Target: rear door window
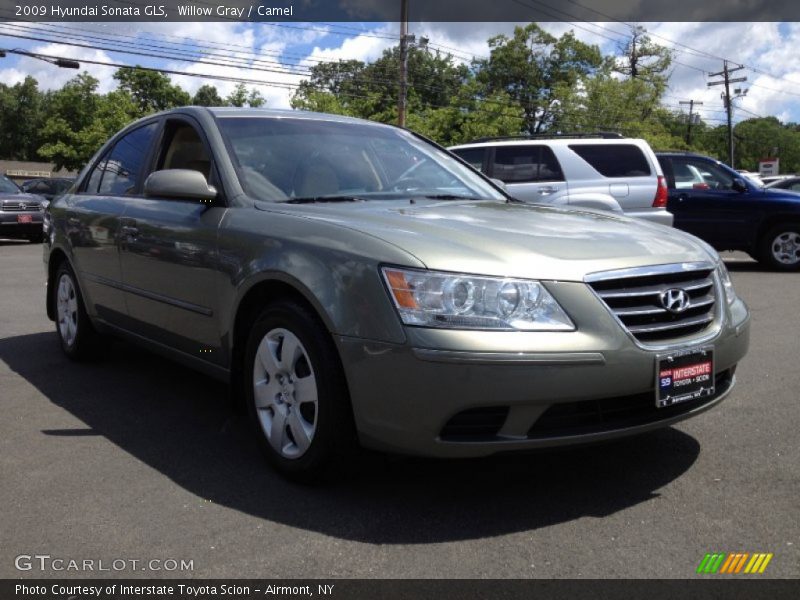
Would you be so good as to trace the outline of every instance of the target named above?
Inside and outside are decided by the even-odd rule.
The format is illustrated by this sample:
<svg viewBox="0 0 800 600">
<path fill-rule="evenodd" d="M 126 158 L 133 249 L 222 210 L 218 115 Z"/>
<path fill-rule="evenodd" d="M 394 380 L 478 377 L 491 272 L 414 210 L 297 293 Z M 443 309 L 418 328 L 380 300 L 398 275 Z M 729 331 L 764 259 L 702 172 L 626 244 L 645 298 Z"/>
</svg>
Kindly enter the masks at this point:
<svg viewBox="0 0 800 600">
<path fill-rule="evenodd" d="M 506 183 L 520 183 L 550 181 L 564 181 L 563 173 L 557 160 L 551 149 L 547 146 L 525 145 L 523 146 L 501 146 L 496 148 L 492 171 L 492 176 Z"/>
<path fill-rule="evenodd" d="M 485 148 L 469 148 L 453 150 L 453 152 L 472 166 L 477 170 L 481 171 L 483 167 Z"/>
<path fill-rule="evenodd" d="M 652 172 L 648 161 L 641 149 L 637 145 L 627 144 L 575 144 L 568 147 L 589 164 L 603 176 L 611 178 L 625 178 L 641 176 L 651 176 Z"/>
</svg>

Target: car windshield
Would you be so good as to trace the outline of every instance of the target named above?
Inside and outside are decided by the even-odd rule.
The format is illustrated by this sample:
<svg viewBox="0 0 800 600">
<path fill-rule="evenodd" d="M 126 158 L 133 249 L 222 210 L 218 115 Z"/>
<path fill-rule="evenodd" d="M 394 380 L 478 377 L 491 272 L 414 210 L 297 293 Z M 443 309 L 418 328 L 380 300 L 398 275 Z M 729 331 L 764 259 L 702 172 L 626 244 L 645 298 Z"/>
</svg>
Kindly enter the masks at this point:
<svg viewBox="0 0 800 600">
<path fill-rule="evenodd" d="M 1 176 L 0 179 L 0 193 L 16 193 L 20 192 L 19 187 L 12 181 L 5 176 Z"/>
<path fill-rule="evenodd" d="M 452 156 L 402 129 L 354 122 L 343 122 L 297 117 L 221 117 L 219 121 L 221 130 L 233 152 L 240 181 L 248 194 L 262 200 L 283 202 L 303 200 L 378 200 L 417 197 L 431 197 L 439 199 L 487 199 L 503 201 L 506 197 L 470 168 Z"/>
</svg>

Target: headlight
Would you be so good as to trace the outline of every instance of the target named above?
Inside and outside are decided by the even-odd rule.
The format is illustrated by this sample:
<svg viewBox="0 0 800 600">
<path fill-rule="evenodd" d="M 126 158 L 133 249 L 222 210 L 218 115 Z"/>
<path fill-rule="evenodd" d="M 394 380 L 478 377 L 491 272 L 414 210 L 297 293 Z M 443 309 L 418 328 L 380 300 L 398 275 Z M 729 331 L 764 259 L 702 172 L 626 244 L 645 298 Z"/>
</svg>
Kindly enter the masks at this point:
<svg viewBox="0 0 800 600">
<path fill-rule="evenodd" d="M 382 273 L 403 322 L 407 325 L 454 329 L 522 330 L 531 331 L 574 330 L 574 325 L 560 306 L 540 282 L 528 280 L 477 276 L 464 274 L 383 267 Z"/>
<path fill-rule="evenodd" d="M 716 266 L 719 274 L 720 280 L 722 284 L 728 305 L 733 304 L 737 297 L 728 271 L 723 261 L 721 259 Z"/>
</svg>

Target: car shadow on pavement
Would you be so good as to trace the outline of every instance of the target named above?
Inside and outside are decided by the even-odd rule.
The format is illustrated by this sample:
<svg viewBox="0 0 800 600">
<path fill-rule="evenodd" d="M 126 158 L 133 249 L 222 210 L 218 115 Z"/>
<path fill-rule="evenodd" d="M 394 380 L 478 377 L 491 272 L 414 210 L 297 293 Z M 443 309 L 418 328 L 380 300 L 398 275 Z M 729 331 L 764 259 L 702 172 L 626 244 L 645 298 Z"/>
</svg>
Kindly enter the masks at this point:
<svg viewBox="0 0 800 600">
<path fill-rule="evenodd" d="M 684 474 L 696 460 L 701 447 L 693 437 L 672 428 L 608 444 L 522 455 L 505 455 L 488 459 L 448 461 L 368 455 L 353 475 L 326 485 L 311 487 L 289 483 L 273 472 L 262 459 L 242 417 L 231 413 L 226 385 L 125 343 L 115 343 L 105 359 L 97 364 L 74 364 L 62 356 L 53 332 L 0 339 L 0 359 L 42 393 L 51 402 L 77 417 L 84 425 L 71 430 L 34 431 L 30 435 L 81 437 L 95 432 L 199 497 L 264 519 L 341 538 L 375 544 L 413 544 L 475 539 L 531 530 L 584 517 L 602 517 L 658 497 L 657 490 Z"/>
</svg>

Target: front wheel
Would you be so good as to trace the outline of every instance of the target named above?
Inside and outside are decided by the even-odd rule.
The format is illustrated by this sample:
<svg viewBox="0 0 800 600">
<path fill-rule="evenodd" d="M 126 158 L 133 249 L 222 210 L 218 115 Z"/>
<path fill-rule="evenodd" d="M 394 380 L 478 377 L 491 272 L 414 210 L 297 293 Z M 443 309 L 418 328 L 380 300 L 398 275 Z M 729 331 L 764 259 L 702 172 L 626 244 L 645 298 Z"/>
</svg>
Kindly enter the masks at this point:
<svg viewBox="0 0 800 600">
<path fill-rule="evenodd" d="M 338 356 L 327 332 L 314 314 L 300 304 L 290 301 L 280 301 L 265 308 L 252 327 L 246 348 L 243 387 L 249 418 L 262 450 L 271 464 L 287 477 L 305 481 L 318 479 L 353 458 L 357 444 L 348 394 Z"/>
<path fill-rule="evenodd" d="M 62 350 L 72 360 L 83 360 L 96 358 L 101 347 L 102 339 L 93 326 L 86 312 L 84 301 L 79 290 L 74 273 L 68 264 L 64 262 L 59 266 L 55 279 L 55 284 L 56 330 Z"/>
<path fill-rule="evenodd" d="M 790 223 L 771 228 L 762 238 L 760 258 L 764 264 L 780 271 L 794 271 L 800 269 L 800 223 Z"/>
</svg>

